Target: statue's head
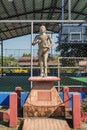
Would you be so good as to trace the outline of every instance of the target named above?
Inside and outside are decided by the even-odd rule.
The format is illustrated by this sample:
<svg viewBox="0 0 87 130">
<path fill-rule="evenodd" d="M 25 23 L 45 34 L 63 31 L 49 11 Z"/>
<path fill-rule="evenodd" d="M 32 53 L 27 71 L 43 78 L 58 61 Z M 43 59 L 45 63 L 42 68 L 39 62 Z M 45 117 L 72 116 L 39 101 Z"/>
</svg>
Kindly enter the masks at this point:
<svg viewBox="0 0 87 130">
<path fill-rule="evenodd" d="M 41 27 L 40 25 L 40 32 L 43 33 L 46 31 L 46 27 L 42 25 Z"/>
</svg>

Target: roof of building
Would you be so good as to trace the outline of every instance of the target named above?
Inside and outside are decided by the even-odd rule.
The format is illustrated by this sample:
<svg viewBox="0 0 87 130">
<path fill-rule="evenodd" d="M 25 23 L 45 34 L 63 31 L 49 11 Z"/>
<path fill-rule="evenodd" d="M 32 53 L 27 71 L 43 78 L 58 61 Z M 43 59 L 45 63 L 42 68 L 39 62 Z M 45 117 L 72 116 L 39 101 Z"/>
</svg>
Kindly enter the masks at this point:
<svg viewBox="0 0 87 130">
<path fill-rule="evenodd" d="M 20 23 L 21 22 L 17 23 L 3 22 L 3 20 L 43 20 L 62 20 L 62 0 L 13 0 L 12 2 L 8 2 L 12 0 L 0 0 L 0 40 L 4 40 L 20 36 L 28 34 L 32 33 L 31 32 L 31 23 L 24 21 L 26 22 Z M 87 18 L 87 0 L 84 0 L 84 3 L 83 0 L 71 0 L 71 20 L 86 20 Z M 52 23 L 48 22 L 50 23 L 44 23 L 49 31 L 57 32 L 61 29 L 60 28 L 57 23 Z M 64 2 L 64 19 L 67 20 L 68 20 L 68 0 L 63 0 Z M 40 23 L 36 23 L 35 21 L 34 26 L 34 32 L 38 32 L 39 30 Z"/>
<path fill-rule="evenodd" d="M 87 60 L 81 60 L 80 62 L 79 60 L 79 65 L 82 66 L 83 66 L 87 67 Z"/>
<path fill-rule="evenodd" d="M 31 57 L 27 56 L 22 56 L 19 60 L 18 65 L 21 66 L 30 66 L 31 64 Z M 48 65 L 58 65 L 58 62 L 56 61 L 54 61 L 50 59 L 49 61 L 48 59 Z M 33 59 L 33 65 L 38 65 L 38 56 L 34 56 Z"/>
</svg>

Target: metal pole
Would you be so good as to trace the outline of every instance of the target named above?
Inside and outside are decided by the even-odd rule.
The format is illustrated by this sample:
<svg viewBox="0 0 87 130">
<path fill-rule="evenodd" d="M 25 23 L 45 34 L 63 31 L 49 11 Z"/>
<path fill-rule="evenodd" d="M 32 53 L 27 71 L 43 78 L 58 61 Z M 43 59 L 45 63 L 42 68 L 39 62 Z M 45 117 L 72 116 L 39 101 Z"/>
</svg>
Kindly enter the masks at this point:
<svg viewBox="0 0 87 130">
<path fill-rule="evenodd" d="M 34 22 L 38 23 L 36 22 L 41 23 L 46 23 L 44 22 L 51 23 L 63 23 L 61 22 L 66 23 L 82 23 L 80 24 L 85 23 L 87 23 L 87 20 L 0 20 L 0 23 L 25 23 Z M 69 12 L 69 14 L 70 14 L 70 13 Z"/>
<path fill-rule="evenodd" d="M 71 0 L 68 0 L 68 20 L 71 20 Z"/>
<path fill-rule="evenodd" d="M 2 66 L 1 71 L 1 76 L 3 76 L 3 41 L 1 41 L 1 68 Z"/>
<path fill-rule="evenodd" d="M 64 20 L 64 0 L 62 0 L 62 20 Z"/>
<path fill-rule="evenodd" d="M 62 0 L 62 24 L 61 31 L 59 35 L 60 35 L 60 41 L 61 39 L 62 31 L 64 18 L 64 0 Z M 58 77 L 60 77 L 60 61 L 58 56 Z M 58 93 L 60 90 L 60 81 L 58 81 Z"/>
<path fill-rule="evenodd" d="M 81 39 L 83 43 L 84 41 L 84 39 L 83 34 L 84 34 L 83 31 L 84 33 L 83 29 L 83 25 L 81 25 Z"/>
<path fill-rule="evenodd" d="M 58 77 L 60 77 L 60 60 L 58 56 Z M 60 90 L 60 81 L 58 81 L 58 93 Z"/>
<path fill-rule="evenodd" d="M 31 22 L 31 78 L 33 75 L 33 48 L 32 44 L 33 40 L 33 22 Z M 32 87 L 32 80 L 31 82 L 31 89 Z"/>
<path fill-rule="evenodd" d="M 68 0 L 68 20 L 71 20 L 71 0 Z M 70 27 L 68 27 L 68 43 L 70 40 Z"/>
<path fill-rule="evenodd" d="M 53 38 L 53 33 L 51 33 L 51 38 Z M 52 55 L 52 46 L 51 48 L 51 57 Z"/>
</svg>

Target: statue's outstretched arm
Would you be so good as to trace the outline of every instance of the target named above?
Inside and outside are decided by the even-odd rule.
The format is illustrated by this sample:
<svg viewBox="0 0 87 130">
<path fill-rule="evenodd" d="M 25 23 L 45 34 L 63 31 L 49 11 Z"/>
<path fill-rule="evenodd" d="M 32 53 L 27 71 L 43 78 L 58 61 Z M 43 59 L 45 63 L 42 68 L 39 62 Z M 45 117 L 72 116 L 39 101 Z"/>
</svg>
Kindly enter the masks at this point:
<svg viewBox="0 0 87 130">
<path fill-rule="evenodd" d="M 32 44 L 33 45 L 37 44 L 39 41 L 38 37 L 36 36 Z"/>
</svg>

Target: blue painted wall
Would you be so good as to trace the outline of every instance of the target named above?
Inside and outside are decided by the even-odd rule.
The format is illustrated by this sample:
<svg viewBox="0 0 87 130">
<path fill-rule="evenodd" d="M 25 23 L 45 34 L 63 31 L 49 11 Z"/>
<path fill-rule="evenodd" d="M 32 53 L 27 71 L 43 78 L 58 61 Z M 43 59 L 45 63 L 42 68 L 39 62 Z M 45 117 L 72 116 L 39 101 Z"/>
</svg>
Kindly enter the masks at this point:
<svg viewBox="0 0 87 130">
<path fill-rule="evenodd" d="M 0 105 L 3 106 L 9 106 L 9 96 L 11 92 L 0 92 Z M 26 99 L 29 93 L 25 92 L 22 92 L 21 95 L 21 106 L 23 106 Z M 86 96 L 87 98 L 87 92 L 82 92 L 80 93 L 78 92 L 80 94 L 80 98 L 81 100 L 85 98 Z M 63 93 L 61 92 L 59 92 L 59 94 L 62 100 L 63 100 Z M 77 93 L 77 92 L 70 92 L 69 94 L 69 98 L 73 96 L 72 95 L 73 93 Z M 70 100 L 69 103 L 69 107 L 72 108 L 72 100 Z"/>
<path fill-rule="evenodd" d="M 0 105 L 3 106 L 9 106 L 9 96 L 10 92 L 0 92 Z"/>
</svg>

